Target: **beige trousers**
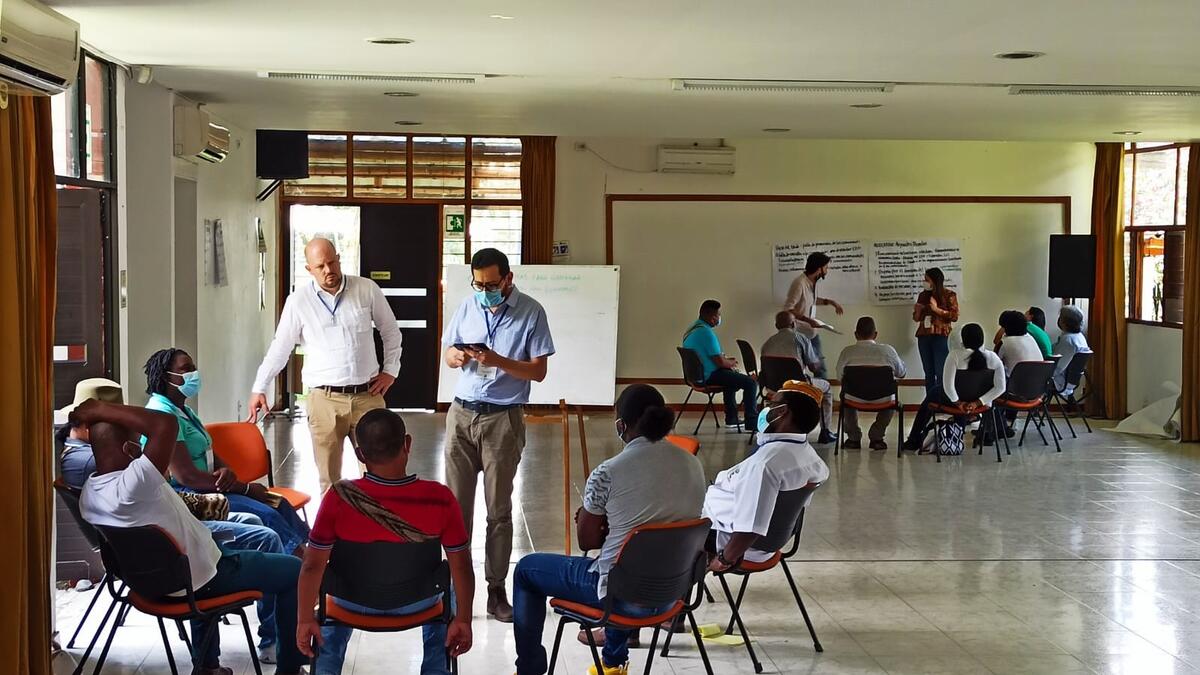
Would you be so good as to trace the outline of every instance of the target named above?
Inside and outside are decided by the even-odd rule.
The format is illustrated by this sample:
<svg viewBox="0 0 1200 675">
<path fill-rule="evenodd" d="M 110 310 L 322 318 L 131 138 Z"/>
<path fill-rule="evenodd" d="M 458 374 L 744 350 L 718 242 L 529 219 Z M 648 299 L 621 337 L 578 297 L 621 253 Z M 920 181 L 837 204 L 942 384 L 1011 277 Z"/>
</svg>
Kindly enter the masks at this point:
<svg viewBox="0 0 1200 675">
<path fill-rule="evenodd" d="M 513 482 L 525 443 L 525 428 L 523 408 L 519 406 L 504 411 L 487 414 L 475 414 L 454 402 L 447 413 L 445 456 L 446 482 L 460 504 L 467 533 L 471 539 L 475 496 L 479 473 L 483 472 L 484 494 L 487 516 L 484 570 L 488 588 L 504 587 L 509 568 L 513 539 L 512 505 Z"/>
<path fill-rule="evenodd" d="M 308 422 L 322 495 L 333 482 L 342 478 L 342 460 L 345 438 L 350 437 L 353 445 L 353 432 L 360 418 L 370 410 L 386 407 L 382 396 L 368 393 L 349 394 L 333 393 L 315 387 L 309 389 L 307 410 Z"/>
</svg>

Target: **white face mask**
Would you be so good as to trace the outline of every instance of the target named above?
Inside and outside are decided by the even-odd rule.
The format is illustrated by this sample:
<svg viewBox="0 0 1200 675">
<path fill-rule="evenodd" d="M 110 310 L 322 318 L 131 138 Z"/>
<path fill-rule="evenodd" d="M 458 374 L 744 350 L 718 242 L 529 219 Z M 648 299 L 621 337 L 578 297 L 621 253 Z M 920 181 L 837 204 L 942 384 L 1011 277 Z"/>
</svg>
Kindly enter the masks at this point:
<svg viewBox="0 0 1200 675">
<path fill-rule="evenodd" d="M 924 281 L 923 284 L 923 288 L 928 291 L 932 291 L 933 285 L 930 281 Z"/>
</svg>

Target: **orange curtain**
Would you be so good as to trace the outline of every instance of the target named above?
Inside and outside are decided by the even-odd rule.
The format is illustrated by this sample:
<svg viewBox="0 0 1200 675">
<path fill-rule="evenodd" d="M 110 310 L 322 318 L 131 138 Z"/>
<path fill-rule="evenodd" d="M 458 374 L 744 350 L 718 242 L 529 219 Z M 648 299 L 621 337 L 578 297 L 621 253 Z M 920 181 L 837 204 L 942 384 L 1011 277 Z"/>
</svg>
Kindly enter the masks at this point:
<svg viewBox="0 0 1200 675">
<path fill-rule="evenodd" d="M 535 136 L 522 138 L 522 155 L 520 173 L 523 229 L 522 264 L 550 264 L 552 260 L 552 251 L 555 195 L 556 137 Z"/>
<path fill-rule="evenodd" d="M 1186 224 L 1184 262 L 1184 293 L 1182 393 L 1181 424 L 1183 441 L 1200 442 L 1200 143 L 1192 143 L 1190 147 L 1188 169 Z"/>
<path fill-rule="evenodd" d="M 1120 143 L 1097 143 L 1091 218 L 1091 229 L 1096 238 L 1096 263 L 1095 294 L 1090 306 L 1088 338 L 1095 355 L 1091 362 L 1090 382 L 1095 393 L 1088 397 L 1091 414 L 1111 419 L 1123 418 L 1126 414 L 1127 392 L 1127 349 L 1125 311 L 1126 298 L 1125 285 L 1124 236 L 1122 218 L 1124 145 Z"/>
<path fill-rule="evenodd" d="M 56 232 L 56 185 L 52 149 L 51 112 L 49 97 L 10 97 L 7 109 L 0 109 L 0 314 L 6 318 L 0 336 L 0 460 L 6 484 L 0 492 L 0 513 L 5 514 L 5 552 L 0 558 L 0 578 L 5 579 L 0 604 L 0 673 L 50 673 L 50 642 L 51 608 L 49 583 L 52 506 L 52 369 L 51 354 L 55 299 Z"/>
</svg>

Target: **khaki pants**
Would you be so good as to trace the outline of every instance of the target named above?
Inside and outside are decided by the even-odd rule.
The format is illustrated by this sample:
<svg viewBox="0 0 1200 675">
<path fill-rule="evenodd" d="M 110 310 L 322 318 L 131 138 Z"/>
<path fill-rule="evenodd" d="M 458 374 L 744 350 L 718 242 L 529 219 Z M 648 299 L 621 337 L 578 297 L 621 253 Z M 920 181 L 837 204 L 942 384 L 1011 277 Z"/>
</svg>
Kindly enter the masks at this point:
<svg viewBox="0 0 1200 675">
<path fill-rule="evenodd" d="M 887 429 L 894 415 L 893 408 L 877 412 L 875 420 L 868 432 L 870 442 L 884 441 Z M 861 442 L 862 433 L 858 421 L 858 411 L 847 406 L 842 411 L 844 432 L 848 440 Z"/>
<path fill-rule="evenodd" d="M 345 438 L 351 437 L 360 418 L 368 411 L 385 407 L 383 396 L 367 393 L 349 394 L 335 393 L 314 387 L 309 389 L 307 411 L 308 421 L 319 478 L 321 494 L 325 492 L 333 482 L 342 478 L 342 459 Z"/>
<path fill-rule="evenodd" d="M 523 408 L 519 406 L 495 413 L 479 414 L 469 411 L 454 402 L 447 413 L 445 456 L 446 482 L 460 504 L 467 533 L 471 537 L 476 487 L 479 473 L 483 472 L 484 494 L 487 516 L 484 570 L 488 588 L 504 587 L 508 572 L 512 549 L 513 526 L 512 521 L 512 502 L 513 482 L 525 443 L 525 428 Z"/>
</svg>

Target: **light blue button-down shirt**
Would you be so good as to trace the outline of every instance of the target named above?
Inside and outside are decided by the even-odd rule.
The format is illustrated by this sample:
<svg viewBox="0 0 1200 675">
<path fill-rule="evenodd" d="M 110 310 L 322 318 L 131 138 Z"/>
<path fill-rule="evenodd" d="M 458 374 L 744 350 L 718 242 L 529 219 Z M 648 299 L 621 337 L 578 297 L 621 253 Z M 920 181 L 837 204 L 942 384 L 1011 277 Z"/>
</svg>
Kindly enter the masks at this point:
<svg viewBox="0 0 1200 675">
<path fill-rule="evenodd" d="M 443 336 L 443 348 L 458 344 L 484 343 L 497 354 L 510 359 L 523 361 L 553 355 L 555 350 L 544 308 L 534 298 L 521 294 L 515 286 L 498 311 L 493 313 L 481 306 L 473 294 L 464 300 L 456 312 Z M 498 368 L 494 379 L 487 379 L 477 375 L 478 363 L 471 359 L 463 368 L 455 390 L 455 397 L 468 401 L 489 403 L 499 405 L 526 404 L 529 398 L 531 382 L 517 378 Z"/>
</svg>

